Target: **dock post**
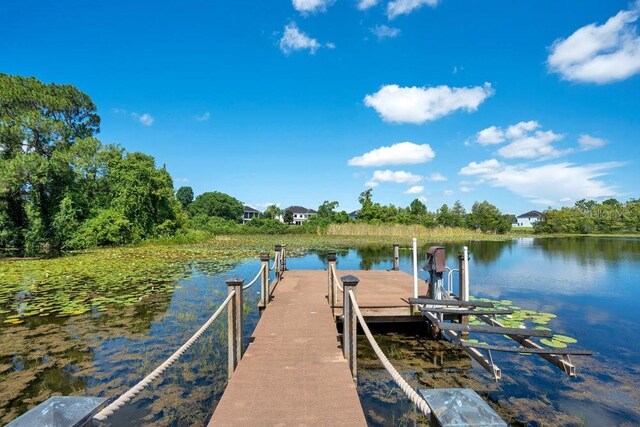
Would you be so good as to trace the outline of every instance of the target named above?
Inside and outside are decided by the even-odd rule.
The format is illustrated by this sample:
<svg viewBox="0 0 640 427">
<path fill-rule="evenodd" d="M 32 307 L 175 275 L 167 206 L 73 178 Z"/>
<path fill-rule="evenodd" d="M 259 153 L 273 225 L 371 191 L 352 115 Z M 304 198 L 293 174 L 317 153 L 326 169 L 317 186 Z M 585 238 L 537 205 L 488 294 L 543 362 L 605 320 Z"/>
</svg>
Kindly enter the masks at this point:
<svg viewBox="0 0 640 427">
<path fill-rule="evenodd" d="M 461 301 L 469 301 L 469 286 L 468 279 L 469 281 L 468 270 L 468 247 L 464 245 L 463 252 L 458 254 L 459 266 L 459 297 Z M 468 324 L 468 316 L 463 314 L 460 318 L 460 322 L 463 324 Z M 461 332 L 461 337 L 464 339 L 468 338 L 468 332 Z"/>
<path fill-rule="evenodd" d="M 239 278 L 232 278 L 226 281 L 229 294 L 235 291 L 235 295 L 230 301 L 227 309 L 228 311 L 228 378 L 230 379 L 242 356 L 242 331 L 243 297 L 243 284 L 244 280 Z"/>
<path fill-rule="evenodd" d="M 286 251 L 286 245 L 282 245 L 281 257 L 282 259 L 282 266 L 281 271 L 283 272 L 287 270 L 286 260 L 287 256 Z"/>
<path fill-rule="evenodd" d="M 275 267 L 275 271 L 276 279 L 279 283 L 281 272 L 281 261 L 282 253 L 281 255 L 282 249 L 282 245 L 278 244 L 277 243 L 274 247 L 275 252 L 277 260 Z"/>
<path fill-rule="evenodd" d="M 349 296 L 349 291 L 353 290 L 354 296 L 356 292 L 356 287 L 359 282 L 358 278 L 351 275 L 341 277 L 343 288 L 343 340 L 342 345 L 343 349 L 343 353 L 348 362 L 354 381 L 357 379 L 357 356 L 356 352 L 357 324 L 357 320 L 355 312 Z"/>
<path fill-rule="evenodd" d="M 337 278 L 333 277 L 332 271 L 334 271 L 337 259 L 336 252 L 334 251 L 329 251 L 327 255 L 328 267 L 328 301 L 332 310 L 333 310 L 337 303 Z"/>
<path fill-rule="evenodd" d="M 261 304 L 264 309 L 268 304 L 270 299 L 269 290 L 269 264 L 270 258 L 268 254 L 264 253 L 260 255 L 260 258 L 262 271 L 261 278 Z"/>
<path fill-rule="evenodd" d="M 399 269 L 399 244 L 395 243 L 393 245 L 393 271 L 398 271 Z"/>
</svg>

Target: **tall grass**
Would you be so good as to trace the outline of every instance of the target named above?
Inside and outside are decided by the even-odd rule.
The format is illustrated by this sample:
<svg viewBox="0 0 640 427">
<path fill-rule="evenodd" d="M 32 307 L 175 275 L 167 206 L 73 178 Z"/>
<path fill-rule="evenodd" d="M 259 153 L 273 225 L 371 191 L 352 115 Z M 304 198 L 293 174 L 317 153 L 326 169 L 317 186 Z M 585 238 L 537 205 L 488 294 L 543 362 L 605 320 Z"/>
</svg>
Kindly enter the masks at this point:
<svg viewBox="0 0 640 427">
<path fill-rule="evenodd" d="M 481 239 L 485 240 L 494 238 L 499 239 L 510 238 L 507 236 L 493 235 L 464 228 L 444 227 L 427 228 L 421 225 L 381 224 L 347 223 L 349 224 L 332 224 L 327 227 L 327 235 L 332 236 L 383 236 L 406 237 L 412 237 L 434 239 L 467 239 L 472 240 Z"/>
</svg>

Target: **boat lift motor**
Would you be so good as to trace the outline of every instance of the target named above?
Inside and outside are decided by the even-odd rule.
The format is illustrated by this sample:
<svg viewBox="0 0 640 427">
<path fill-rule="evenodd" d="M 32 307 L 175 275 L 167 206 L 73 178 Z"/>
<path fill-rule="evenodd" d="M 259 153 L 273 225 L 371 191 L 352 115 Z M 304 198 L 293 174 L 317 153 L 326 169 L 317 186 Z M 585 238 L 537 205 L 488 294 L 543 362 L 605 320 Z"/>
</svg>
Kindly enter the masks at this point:
<svg viewBox="0 0 640 427">
<path fill-rule="evenodd" d="M 440 246 L 433 246 L 428 249 L 426 257 L 426 265 L 422 268 L 429 272 L 430 276 L 428 294 L 428 298 L 433 299 L 442 299 L 441 289 L 443 289 L 443 275 L 446 269 L 445 262 L 445 248 Z"/>
</svg>

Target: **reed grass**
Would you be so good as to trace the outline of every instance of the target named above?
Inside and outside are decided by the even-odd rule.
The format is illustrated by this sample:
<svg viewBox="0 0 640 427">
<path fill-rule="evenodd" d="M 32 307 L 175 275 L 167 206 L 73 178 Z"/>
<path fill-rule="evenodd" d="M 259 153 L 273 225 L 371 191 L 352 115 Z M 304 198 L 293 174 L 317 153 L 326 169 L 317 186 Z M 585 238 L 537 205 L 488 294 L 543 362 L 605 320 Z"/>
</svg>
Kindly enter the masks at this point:
<svg viewBox="0 0 640 427">
<path fill-rule="evenodd" d="M 421 225 L 383 224 L 377 225 L 358 223 L 352 223 L 348 224 L 330 224 L 327 230 L 327 236 L 383 236 L 404 237 L 408 238 L 413 237 L 432 240 L 500 240 L 509 239 L 513 236 L 507 235 L 491 234 L 464 228 L 448 227 L 442 227 L 428 228 Z"/>
</svg>

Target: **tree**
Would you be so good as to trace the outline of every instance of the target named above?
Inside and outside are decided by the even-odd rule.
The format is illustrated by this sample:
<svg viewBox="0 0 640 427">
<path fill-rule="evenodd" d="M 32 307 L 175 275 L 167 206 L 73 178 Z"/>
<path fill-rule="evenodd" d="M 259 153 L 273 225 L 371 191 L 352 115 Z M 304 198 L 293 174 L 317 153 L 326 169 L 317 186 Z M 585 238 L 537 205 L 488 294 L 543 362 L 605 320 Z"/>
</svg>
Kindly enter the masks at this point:
<svg viewBox="0 0 640 427">
<path fill-rule="evenodd" d="M 325 200 L 318 208 L 316 217 L 321 218 L 325 218 L 332 219 L 335 215 L 335 209 L 339 206 L 339 202 L 335 201 L 331 202 Z"/>
<path fill-rule="evenodd" d="M 451 210 L 452 226 L 457 227 L 464 227 L 466 220 L 466 211 L 459 200 L 454 203 L 454 204 Z"/>
<path fill-rule="evenodd" d="M 284 222 L 290 225 L 292 224 L 294 219 L 293 214 L 293 212 L 289 210 L 286 210 L 283 218 Z"/>
<path fill-rule="evenodd" d="M 210 217 L 218 217 L 239 222 L 243 214 L 243 205 L 240 201 L 229 195 L 217 191 L 215 192 L 206 192 L 196 197 L 194 201 L 189 207 L 190 214 L 194 216 L 200 214 L 204 214 Z"/>
<path fill-rule="evenodd" d="M 498 208 L 486 201 L 481 202 L 475 202 L 468 218 L 468 225 L 474 229 L 479 229 L 484 232 L 491 232 L 504 233 L 510 230 L 511 225 L 507 217 L 503 216 Z"/>
<path fill-rule="evenodd" d="M 189 205 L 193 202 L 194 196 L 193 189 L 189 186 L 182 186 L 177 190 L 176 194 L 176 198 L 182 205 L 183 209 L 187 209 Z"/>
<path fill-rule="evenodd" d="M 282 211 L 278 206 L 274 205 L 271 205 L 267 207 L 263 213 L 263 216 L 266 218 L 273 219 L 277 219 L 282 213 Z"/>
<path fill-rule="evenodd" d="M 411 215 L 415 216 L 420 217 L 424 216 L 427 212 L 427 208 L 425 204 L 420 200 L 416 198 L 410 204 L 409 208 Z"/>
</svg>

